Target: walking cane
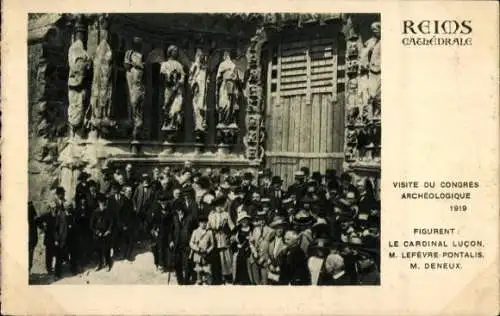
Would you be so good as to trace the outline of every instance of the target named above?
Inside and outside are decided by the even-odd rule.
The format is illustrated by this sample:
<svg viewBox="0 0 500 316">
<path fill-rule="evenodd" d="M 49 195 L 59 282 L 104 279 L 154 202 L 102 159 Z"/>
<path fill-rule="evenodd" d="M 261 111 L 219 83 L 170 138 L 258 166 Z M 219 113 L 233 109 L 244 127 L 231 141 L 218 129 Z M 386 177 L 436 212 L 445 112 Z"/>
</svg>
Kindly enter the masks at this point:
<svg viewBox="0 0 500 316">
<path fill-rule="evenodd" d="M 171 284 L 170 283 L 171 273 L 170 269 L 167 273 L 167 285 Z"/>
</svg>

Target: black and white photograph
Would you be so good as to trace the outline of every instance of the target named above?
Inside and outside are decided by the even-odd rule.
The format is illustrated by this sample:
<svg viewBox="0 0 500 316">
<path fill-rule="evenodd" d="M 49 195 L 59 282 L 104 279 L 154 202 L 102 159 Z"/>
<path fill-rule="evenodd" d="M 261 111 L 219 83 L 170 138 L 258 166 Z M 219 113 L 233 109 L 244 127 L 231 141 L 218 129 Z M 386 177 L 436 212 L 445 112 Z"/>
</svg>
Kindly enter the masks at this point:
<svg viewBox="0 0 500 316">
<path fill-rule="evenodd" d="M 161 285 L 380 286 L 381 208 L 380 193 L 381 163 L 381 13 L 29 13 L 28 18 L 28 97 L 29 133 L 28 185 L 29 285 L 157 284 Z"/>
</svg>

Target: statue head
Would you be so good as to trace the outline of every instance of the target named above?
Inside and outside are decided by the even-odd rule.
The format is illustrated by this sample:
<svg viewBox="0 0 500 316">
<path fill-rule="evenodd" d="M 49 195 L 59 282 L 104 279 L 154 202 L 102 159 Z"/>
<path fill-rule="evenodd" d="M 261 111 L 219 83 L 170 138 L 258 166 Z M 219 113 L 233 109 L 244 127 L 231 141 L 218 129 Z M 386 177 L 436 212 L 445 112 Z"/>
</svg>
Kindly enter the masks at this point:
<svg viewBox="0 0 500 316">
<path fill-rule="evenodd" d="M 85 38 L 85 34 L 87 30 L 84 23 L 83 22 L 82 18 L 81 18 L 77 20 L 75 24 L 75 40 L 82 40 L 82 42 Z"/>
<path fill-rule="evenodd" d="M 170 45 L 167 49 L 167 56 L 168 58 L 172 58 L 176 59 L 178 56 L 178 47 L 175 45 Z"/>
<path fill-rule="evenodd" d="M 380 22 L 373 22 L 371 25 L 371 30 L 374 36 L 374 37 L 379 38 L 381 37 L 381 26 Z"/>
<path fill-rule="evenodd" d="M 142 49 L 142 39 L 139 37 L 134 37 L 132 42 L 132 46 L 134 50 L 138 51 Z"/>
</svg>

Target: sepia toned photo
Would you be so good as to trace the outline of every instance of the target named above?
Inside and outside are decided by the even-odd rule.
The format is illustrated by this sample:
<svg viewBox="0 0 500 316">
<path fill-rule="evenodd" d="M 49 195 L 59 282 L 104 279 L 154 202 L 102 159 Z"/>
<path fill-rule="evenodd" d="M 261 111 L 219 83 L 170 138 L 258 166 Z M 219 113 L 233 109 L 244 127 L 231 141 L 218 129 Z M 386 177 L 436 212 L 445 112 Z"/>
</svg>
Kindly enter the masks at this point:
<svg viewBox="0 0 500 316">
<path fill-rule="evenodd" d="M 219 285 L 366 286 L 380 285 L 381 193 L 381 15 L 377 13 L 119 13 L 102 14 L 30 13 L 27 21 L 29 145 L 28 173 L 29 285 L 102 284 Z"/>
</svg>

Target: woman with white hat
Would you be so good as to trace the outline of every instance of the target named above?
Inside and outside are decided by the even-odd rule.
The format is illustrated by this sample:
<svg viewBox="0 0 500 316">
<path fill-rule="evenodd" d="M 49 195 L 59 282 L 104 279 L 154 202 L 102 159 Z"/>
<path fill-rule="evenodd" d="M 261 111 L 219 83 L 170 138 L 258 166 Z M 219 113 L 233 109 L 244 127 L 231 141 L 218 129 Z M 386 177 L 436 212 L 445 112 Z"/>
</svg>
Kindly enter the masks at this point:
<svg viewBox="0 0 500 316">
<path fill-rule="evenodd" d="M 246 211 L 242 211 L 238 214 L 237 221 L 237 229 L 234 238 L 236 245 L 236 251 L 234 255 L 233 262 L 233 284 L 240 285 L 250 285 L 251 283 L 249 265 L 249 260 L 251 253 L 249 241 L 252 230 L 251 223 L 251 218 Z"/>
</svg>

